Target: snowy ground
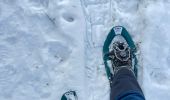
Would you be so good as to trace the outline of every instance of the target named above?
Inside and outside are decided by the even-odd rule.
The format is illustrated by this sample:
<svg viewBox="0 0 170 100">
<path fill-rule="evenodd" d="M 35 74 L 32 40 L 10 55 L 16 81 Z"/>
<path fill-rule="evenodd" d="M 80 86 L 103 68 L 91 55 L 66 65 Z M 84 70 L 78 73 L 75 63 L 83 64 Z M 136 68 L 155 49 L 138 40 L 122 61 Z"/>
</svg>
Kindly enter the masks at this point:
<svg viewBox="0 0 170 100">
<path fill-rule="evenodd" d="M 119 25 L 124 25 L 131 34 L 137 44 L 139 49 L 140 71 L 139 81 L 142 87 L 147 100 L 169 100 L 170 96 L 170 65 L 170 40 L 168 36 L 170 27 L 170 1 L 168 0 L 0 0 L 0 100 L 60 100 L 63 93 L 69 90 L 74 90 L 77 92 L 79 100 L 109 100 L 109 84 L 106 75 L 102 60 L 102 46 L 105 39 L 112 26 Z"/>
</svg>

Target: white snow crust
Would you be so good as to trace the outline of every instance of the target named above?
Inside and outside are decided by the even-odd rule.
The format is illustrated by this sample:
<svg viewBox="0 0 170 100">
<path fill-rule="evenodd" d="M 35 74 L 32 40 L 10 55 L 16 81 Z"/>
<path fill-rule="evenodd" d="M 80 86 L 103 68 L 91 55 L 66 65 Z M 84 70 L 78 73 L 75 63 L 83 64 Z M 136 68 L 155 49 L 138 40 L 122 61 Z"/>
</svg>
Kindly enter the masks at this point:
<svg viewBox="0 0 170 100">
<path fill-rule="evenodd" d="M 110 90 L 108 81 L 102 59 L 102 47 L 108 33 L 113 26 L 120 25 L 125 27 L 129 31 L 135 42 L 138 48 L 139 70 L 139 76 L 138 80 L 145 94 L 146 100 L 169 100 L 170 96 L 170 41 L 169 37 L 170 23 L 170 0 L 0 0 L 0 100 L 59 100 L 64 93 L 70 90 L 76 90 L 79 100 L 109 100 Z"/>
</svg>

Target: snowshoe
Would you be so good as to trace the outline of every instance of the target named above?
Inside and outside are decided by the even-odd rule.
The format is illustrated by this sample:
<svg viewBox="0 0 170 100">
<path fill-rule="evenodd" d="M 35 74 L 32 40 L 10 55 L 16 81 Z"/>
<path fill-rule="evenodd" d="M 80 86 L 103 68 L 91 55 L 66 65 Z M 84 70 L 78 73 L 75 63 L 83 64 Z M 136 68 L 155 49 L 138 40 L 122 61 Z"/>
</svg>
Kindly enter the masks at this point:
<svg viewBox="0 0 170 100">
<path fill-rule="evenodd" d="M 125 67 L 129 67 L 127 68 L 132 69 L 136 77 L 137 77 L 137 62 L 138 62 L 135 54 L 136 52 L 136 47 L 131 37 L 128 32 L 124 27 L 120 26 L 115 26 L 117 27 L 113 27 L 109 33 L 104 43 L 103 50 L 103 58 L 106 71 L 107 76 L 110 82 L 111 82 L 112 79 L 114 75 L 120 68 Z M 109 60 L 111 63 L 110 67 L 109 65 Z"/>
<path fill-rule="evenodd" d="M 65 93 L 64 93 L 61 99 L 62 100 L 78 100 L 78 99 L 77 95 L 75 91 L 69 91 Z"/>
</svg>

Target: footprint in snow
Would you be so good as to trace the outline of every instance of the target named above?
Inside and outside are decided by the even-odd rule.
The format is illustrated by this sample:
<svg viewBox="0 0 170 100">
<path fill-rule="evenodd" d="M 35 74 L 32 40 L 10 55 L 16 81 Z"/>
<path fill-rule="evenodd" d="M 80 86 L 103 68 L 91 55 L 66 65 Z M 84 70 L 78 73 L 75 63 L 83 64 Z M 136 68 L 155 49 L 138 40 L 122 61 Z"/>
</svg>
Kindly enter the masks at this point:
<svg viewBox="0 0 170 100">
<path fill-rule="evenodd" d="M 47 63 L 54 65 L 52 64 L 56 65 L 57 64 L 65 61 L 69 58 L 71 51 L 68 46 L 61 43 L 57 41 L 48 41 L 50 42 L 46 42 L 44 48 L 43 53 L 44 51 L 43 56 L 43 60 L 44 58 L 45 62 L 49 62 Z"/>
</svg>

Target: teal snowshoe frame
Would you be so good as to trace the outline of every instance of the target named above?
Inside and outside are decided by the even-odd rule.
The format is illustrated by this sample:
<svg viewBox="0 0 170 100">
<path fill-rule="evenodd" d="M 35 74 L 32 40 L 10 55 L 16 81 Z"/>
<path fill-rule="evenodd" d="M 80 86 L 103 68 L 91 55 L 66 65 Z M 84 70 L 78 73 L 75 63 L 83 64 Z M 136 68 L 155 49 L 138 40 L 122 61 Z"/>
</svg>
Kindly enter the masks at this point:
<svg viewBox="0 0 170 100">
<path fill-rule="evenodd" d="M 136 78 L 137 76 L 137 70 L 138 72 L 137 68 L 137 64 L 138 62 L 135 54 L 137 50 L 136 49 L 135 43 L 133 41 L 130 35 L 126 29 L 124 27 L 120 26 L 116 26 L 112 28 L 107 37 L 104 43 L 103 50 L 103 57 L 106 73 L 108 78 L 111 83 L 111 80 L 113 76 L 112 72 L 111 74 L 111 69 L 109 67 L 108 60 L 110 60 L 108 55 L 107 55 L 109 52 L 109 47 L 111 44 L 114 37 L 119 34 L 120 35 L 122 35 L 125 39 L 130 47 L 132 51 L 132 59 L 134 60 L 133 64 L 134 62 L 133 67 L 132 65 Z"/>
</svg>

